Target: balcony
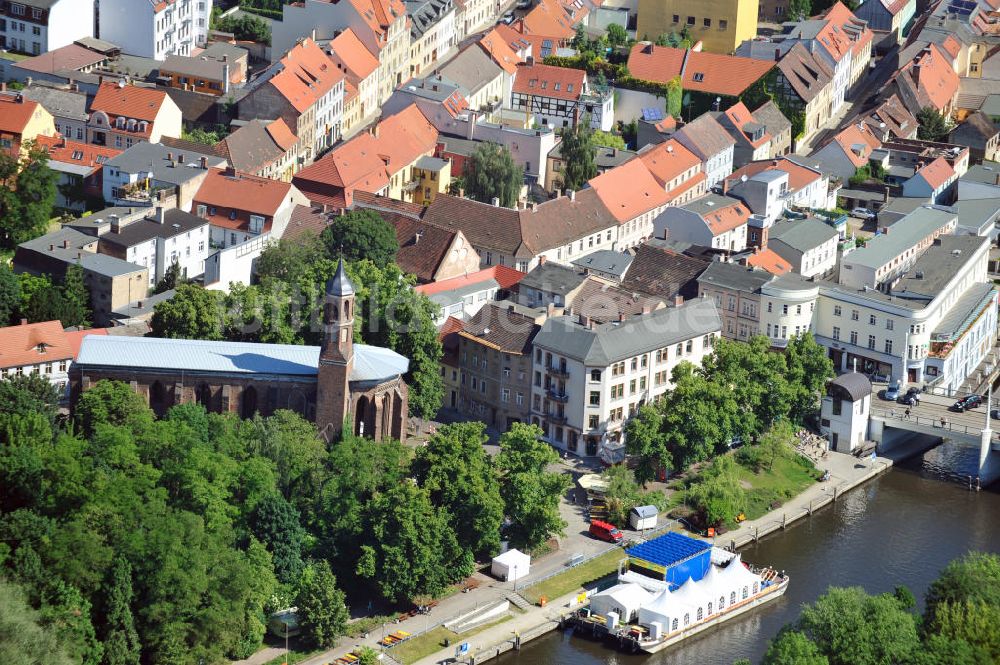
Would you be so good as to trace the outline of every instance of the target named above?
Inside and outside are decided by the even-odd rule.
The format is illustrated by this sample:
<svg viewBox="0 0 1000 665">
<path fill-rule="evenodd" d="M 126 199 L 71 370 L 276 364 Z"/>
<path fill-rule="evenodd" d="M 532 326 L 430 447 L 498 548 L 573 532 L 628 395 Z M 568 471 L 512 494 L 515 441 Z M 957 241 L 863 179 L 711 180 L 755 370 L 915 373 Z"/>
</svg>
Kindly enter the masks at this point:
<svg viewBox="0 0 1000 665">
<path fill-rule="evenodd" d="M 567 417 L 565 413 L 561 414 L 557 413 L 547 413 L 545 417 L 550 421 L 557 424 L 565 424 L 567 421 Z"/>
<path fill-rule="evenodd" d="M 549 388 L 547 392 L 548 399 L 555 402 L 566 403 L 569 399 L 568 395 L 555 389 Z"/>
<path fill-rule="evenodd" d="M 548 373 L 554 376 L 563 377 L 569 377 L 569 371 L 567 367 L 563 366 L 548 366 L 546 369 Z"/>
</svg>

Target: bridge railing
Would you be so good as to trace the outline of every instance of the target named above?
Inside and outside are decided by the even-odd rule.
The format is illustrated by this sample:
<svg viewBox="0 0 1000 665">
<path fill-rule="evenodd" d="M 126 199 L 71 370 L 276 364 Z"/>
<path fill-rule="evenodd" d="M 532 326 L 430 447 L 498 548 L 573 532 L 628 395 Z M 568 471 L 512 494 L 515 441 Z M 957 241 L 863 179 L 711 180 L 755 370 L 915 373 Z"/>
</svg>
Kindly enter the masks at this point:
<svg viewBox="0 0 1000 665">
<path fill-rule="evenodd" d="M 922 416 L 913 413 L 907 414 L 905 409 L 893 409 L 871 408 L 871 415 L 876 417 L 889 418 L 900 421 L 952 432 L 978 436 L 982 431 L 983 427 L 950 422 L 947 418 Z"/>
</svg>

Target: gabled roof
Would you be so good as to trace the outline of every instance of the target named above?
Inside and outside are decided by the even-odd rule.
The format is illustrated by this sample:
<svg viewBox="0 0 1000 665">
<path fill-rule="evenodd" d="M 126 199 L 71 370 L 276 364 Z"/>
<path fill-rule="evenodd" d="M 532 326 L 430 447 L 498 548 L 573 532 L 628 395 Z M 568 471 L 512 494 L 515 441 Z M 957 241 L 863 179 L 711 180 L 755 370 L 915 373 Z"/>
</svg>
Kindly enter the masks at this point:
<svg viewBox="0 0 1000 665">
<path fill-rule="evenodd" d="M 464 329 L 456 333 L 461 337 L 503 352 L 526 355 L 531 353 L 532 342 L 540 328 L 533 318 L 515 311 L 513 307 L 504 307 L 495 303 L 487 303 L 465 324 Z"/>
<path fill-rule="evenodd" d="M 21 134 L 25 129 L 36 112 L 43 108 L 38 102 L 27 99 L 22 96 L 10 95 L 0 95 L 0 132 L 6 132 L 14 134 Z"/>
<path fill-rule="evenodd" d="M 760 146 L 770 141 L 772 137 L 767 131 L 765 126 L 757 121 L 746 107 L 741 101 L 727 109 L 724 114 L 735 131 L 744 142 L 755 148 Z M 755 125 L 759 126 L 763 131 L 762 135 L 756 142 L 751 135 Z"/>
<path fill-rule="evenodd" d="M 422 155 L 432 152 L 436 146 L 438 132 L 415 103 L 378 123 L 375 130 L 378 155 L 388 160 L 385 167 L 390 176 L 409 165 Z"/>
<path fill-rule="evenodd" d="M 91 112 L 102 111 L 108 115 L 112 120 L 120 116 L 151 122 L 155 120 L 167 96 L 166 92 L 153 88 L 148 88 L 129 85 L 120 86 L 115 83 L 103 83 L 99 87 L 90 107 Z"/>
<path fill-rule="evenodd" d="M 37 145 L 46 150 L 49 156 L 49 162 L 66 164 L 88 168 L 91 172 L 100 168 L 106 162 L 122 152 L 122 150 L 79 142 L 66 140 L 65 137 L 51 137 L 39 135 L 35 139 Z"/>
<path fill-rule="evenodd" d="M 987 141 L 998 133 L 998 130 L 986 114 L 977 110 L 967 116 L 964 122 L 955 127 L 951 132 L 949 136 L 949 141 L 953 143 L 967 143 L 973 140 L 983 142 Z"/>
<path fill-rule="evenodd" d="M 643 295 L 594 277 L 587 277 L 572 301 L 572 313 L 584 316 L 596 323 L 619 321 L 660 309 L 665 305 L 662 299 Z"/>
<path fill-rule="evenodd" d="M 702 162 L 707 162 L 710 158 L 731 148 L 735 145 L 735 141 L 711 114 L 705 113 L 682 127 L 674 133 L 672 138 L 689 148 Z"/>
<path fill-rule="evenodd" d="M 348 79 L 356 85 L 360 81 L 365 79 L 379 67 L 379 59 L 367 49 L 352 28 L 347 28 L 331 41 L 328 47 L 331 53 L 331 58 L 343 64 L 343 70 Z"/>
<path fill-rule="evenodd" d="M 669 199 L 662 185 L 658 183 L 641 159 L 632 159 L 591 179 L 589 183 L 603 203 L 619 223 L 626 223 L 650 211 L 666 205 Z"/>
<path fill-rule="evenodd" d="M 541 64 L 520 64 L 513 86 L 513 93 L 576 101 L 584 91 L 586 80 L 586 72 L 582 70 L 559 67 Z"/>
<path fill-rule="evenodd" d="M 700 216 L 714 237 L 746 224 L 750 217 L 750 211 L 742 201 L 735 198 L 713 194 L 709 194 L 689 202 L 679 207 Z"/>
<path fill-rule="evenodd" d="M 36 323 L 10 326 L 0 328 L 0 368 L 9 368 L 26 365 L 44 363 L 73 358 L 73 351 L 59 320 Z"/>
<path fill-rule="evenodd" d="M 671 138 L 660 144 L 648 145 L 639 150 L 638 157 L 661 186 L 668 191 L 674 186 L 673 182 L 690 169 L 701 164 L 699 157 L 676 140 Z"/>
<path fill-rule="evenodd" d="M 287 197 L 292 187 L 291 183 L 259 177 L 252 175 L 219 169 L 209 169 L 204 180 L 194 198 L 194 204 L 226 209 L 226 214 L 230 210 L 242 211 L 266 217 L 274 217 Z M 212 215 L 208 213 L 207 217 L 213 225 L 237 228 L 248 223 L 248 219 L 239 218 L 232 220 L 225 214 Z"/>
<path fill-rule="evenodd" d="M 526 273 L 514 269 L 507 266 L 497 265 L 472 273 L 426 284 L 415 286 L 414 291 L 428 296 L 440 293 L 462 289 L 475 285 L 493 282 L 502 289 L 509 290 L 523 279 Z"/>
<path fill-rule="evenodd" d="M 944 53 L 937 44 L 928 44 L 914 61 L 908 62 L 896 75 L 897 86 L 908 108 L 931 106 L 940 112 L 946 109 L 957 94 L 959 87 L 959 79 Z"/>
<path fill-rule="evenodd" d="M 439 194 L 426 209 L 423 219 L 426 223 L 449 229 L 461 230 L 473 246 L 487 247 L 515 254 L 521 249 L 523 244 L 518 211 L 510 208 L 498 207 L 464 198 Z"/>
<path fill-rule="evenodd" d="M 823 177 L 821 172 L 798 163 L 786 157 L 782 157 L 774 159 L 754 161 L 747 164 L 726 177 L 726 183 L 730 187 L 740 182 L 743 176 L 752 177 L 767 170 L 775 170 L 784 172 L 788 174 L 788 187 L 790 192 L 795 192 Z"/>
<path fill-rule="evenodd" d="M 857 169 L 866 165 L 873 150 L 881 147 L 881 142 L 873 133 L 868 125 L 857 123 L 848 126 L 835 136 L 832 140 L 840 147 Z"/>
<path fill-rule="evenodd" d="M 900 100 L 898 95 L 894 94 L 885 100 L 866 117 L 865 121 L 875 132 L 887 131 L 889 135 L 899 138 L 909 138 L 916 130 L 918 122 L 914 114 L 910 112 Z M 885 123 L 884 129 L 880 126 Z"/>
<path fill-rule="evenodd" d="M 800 43 L 796 43 L 778 62 L 778 68 L 798 96 L 806 103 L 811 101 L 833 81 L 833 73 L 824 61 L 811 53 Z"/>
<path fill-rule="evenodd" d="M 572 21 L 562 6 L 555 0 L 540 0 L 520 21 L 524 33 L 560 39 L 572 39 L 575 35 Z"/>
<path fill-rule="evenodd" d="M 851 41 L 853 53 L 858 54 L 874 39 L 874 34 L 865 21 L 859 18 L 846 6 L 838 0 L 827 11 L 824 18 L 842 30 Z"/>
<path fill-rule="evenodd" d="M 272 65 L 264 76 L 271 75 L 267 82 L 299 113 L 303 113 L 311 107 L 340 81 L 344 78 L 344 74 L 312 39 L 307 38 L 294 46 L 277 62 Z"/>
<path fill-rule="evenodd" d="M 51 74 L 60 71 L 78 71 L 99 64 L 108 60 L 108 56 L 76 44 L 69 44 L 64 46 L 16 63 L 18 69 L 34 72 Z"/>
<path fill-rule="evenodd" d="M 33 85 L 20 91 L 27 99 L 33 100 L 39 103 L 54 116 L 75 119 L 85 122 L 88 118 L 87 109 L 87 97 L 85 93 L 40 85 Z"/>
<path fill-rule="evenodd" d="M 776 64 L 771 61 L 658 46 L 647 43 L 637 43 L 630 51 L 627 67 L 632 76 L 639 79 L 661 83 L 665 83 L 681 75 L 683 89 L 730 96 L 738 96 L 769 72 Z"/>
<path fill-rule="evenodd" d="M 236 170 L 249 173 L 255 173 L 265 168 L 281 158 L 298 141 L 281 118 L 270 123 L 260 120 L 249 121 L 221 140 L 217 146 Z"/>
<path fill-rule="evenodd" d="M 384 163 L 378 154 L 379 146 L 374 136 L 368 133 L 362 133 L 337 147 L 312 164 L 301 170 L 293 176 L 293 183 L 309 197 L 310 201 L 345 206 L 351 202 L 345 200 L 344 191 L 358 189 L 370 192 L 379 192 L 387 186 L 389 182 Z"/>
<path fill-rule="evenodd" d="M 438 70 L 439 75 L 459 86 L 466 96 L 470 97 L 502 75 L 504 71 L 485 51 L 474 44 L 470 44 L 459 52 Z"/>
<path fill-rule="evenodd" d="M 636 247 L 635 256 L 621 286 L 626 289 L 659 297 L 671 302 L 677 294 L 690 299 L 697 295 L 697 278 L 709 264 L 707 260 L 688 256 L 654 243 L 650 242 Z"/>
<path fill-rule="evenodd" d="M 516 73 L 517 67 L 522 61 L 515 51 L 495 28 L 486 33 L 478 42 L 479 47 L 483 49 L 506 73 L 512 75 Z"/>
<path fill-rule="evenodd" d="M 780 276 L 793 270 L 791 264 L 771 249 L 765 249 L 756 252 L 746 258 L 746 262 L 748 266 L 764 270 L 771 274 Z"/>
<path fill-rule="evenodd" d="M 914 177 L 920 176 L 934 191 L 955 177 L 955 171 L 944 157 L 938 157 L 915 172 Z"/>
<path fill-rule="evenodd" d="M 769 100 L 756 109 L 752 113 L 754 120 L 765 126 L 765 130 L 774 138 L 783 132 L 791 129 L 791 123 L 784 115 L 774 101 Z"/>
</svg>

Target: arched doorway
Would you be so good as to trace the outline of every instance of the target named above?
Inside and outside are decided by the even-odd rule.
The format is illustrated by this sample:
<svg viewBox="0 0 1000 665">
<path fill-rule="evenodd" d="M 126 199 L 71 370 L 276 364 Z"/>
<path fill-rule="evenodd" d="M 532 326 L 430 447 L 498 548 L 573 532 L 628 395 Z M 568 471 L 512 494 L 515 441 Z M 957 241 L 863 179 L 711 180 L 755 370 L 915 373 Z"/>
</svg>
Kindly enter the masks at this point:
<svg viewBox="0 0 1000 665">
<path fill-rule="evenodd" d="M 204 407 L 208 411 L 212 411 L 212 392 L 210 386 L 206 383 L 202 382 L 196 387 L 195 394 L 196 402 Z"/>
<path fill-rule="evenodd" d="M 165 387 L 158 379 L 152 383 L 149 389 L 149 407 L 153 410 L 157 417 L 162 417 L 169 406 Z"/>
<path fill-rule="evenodd" d="M 248 386 L 242 391 L 241 400 L 241 408 L 240 412 L 242 418 L 247 419 L 252 418 L 257 411 L 257 392 L 254 386 Z"/>
<path fill-rule="evenodd" d="M 403 439 L 403 427 L 408 414 L 404 412 L 403 401 L 401 393 L 397 390 L 393 392 L 392 404 L 391 427 L 392 437 L 398 440 Z"/>
<path fill-rule="evenodd" d="M 354 433 L 359 436 L 372 436 L 368 422 L 368 417 L 371 407 L 369 399 L 363 395 L 358 400 L 355 411 L 355 418 Z"/>
</svg>

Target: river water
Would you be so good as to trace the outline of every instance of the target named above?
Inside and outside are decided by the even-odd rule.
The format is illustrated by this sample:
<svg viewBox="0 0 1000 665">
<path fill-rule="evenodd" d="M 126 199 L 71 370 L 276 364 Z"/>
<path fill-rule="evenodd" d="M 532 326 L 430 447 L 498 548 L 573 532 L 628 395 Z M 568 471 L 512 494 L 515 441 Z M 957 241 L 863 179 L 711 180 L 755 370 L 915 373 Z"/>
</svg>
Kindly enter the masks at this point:
<svg viewBox="0 0 1000 665">
<path fill-rule="evenodd" d="M 906 585 L 921 602 L 923 593 L 946 563 L 970 550 L 1000 552 L 1000 488 L 996 485 L 978 493 L 969 491 L 964 478 L 975 466 L 977 450 L 945 444 L 901 465 L 845 495 L 834 504 L 741 551 L 744 560 L 785 570 L 792 580 L 784 597 L 655 655 L 626 655 L 600 643 L 558 631 L 525 645 L 519 653 L 501 657 L 502 665 L 639 665 L 730 665 L 736 658 L 750 658 L 757 663 L 780 628 L 798 617 L 802 605 L 813 601 L 830 586 L 860 586 L 873 593 L 891 591 L 896 585 Z"/>
</svg>

